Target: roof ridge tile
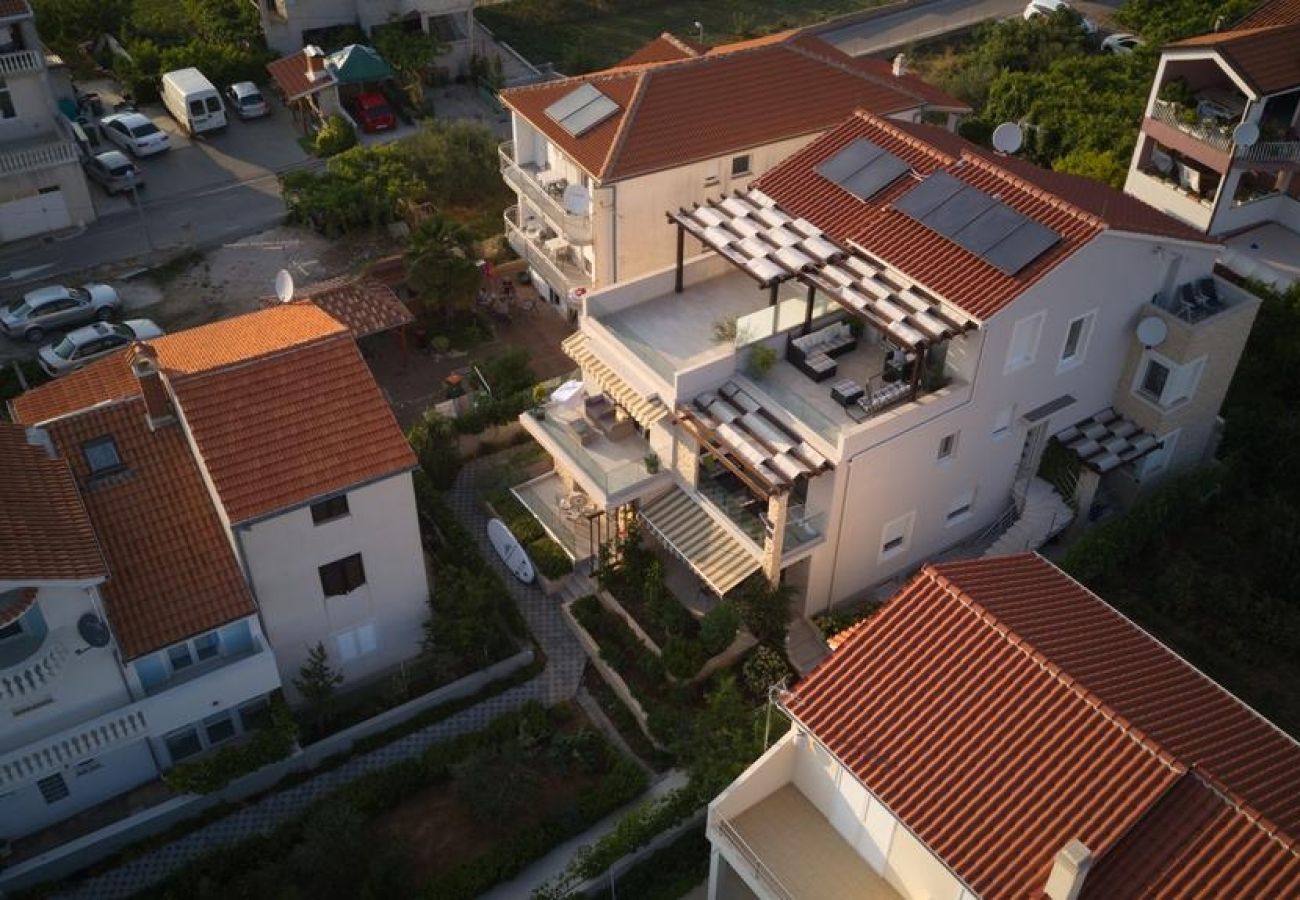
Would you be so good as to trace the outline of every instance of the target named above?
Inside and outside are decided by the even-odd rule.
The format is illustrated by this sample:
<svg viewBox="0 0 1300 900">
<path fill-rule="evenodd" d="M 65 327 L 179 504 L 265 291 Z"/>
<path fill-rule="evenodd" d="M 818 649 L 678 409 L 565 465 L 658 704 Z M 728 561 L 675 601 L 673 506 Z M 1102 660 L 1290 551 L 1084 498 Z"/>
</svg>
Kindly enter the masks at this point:
<svg viewBox="0 0 1300 900">
<path fill-rule="evenodd" d="M 629 133 L 631 129 L 630 124 L 636 111 L 639 107 L 646 90 L 646 85 L 654 71 L 646 69 L 638 72 L 636 85 L 633 89 L 632 97 L 627 104 L 605 158 L 599 168 L 600 174 L 612 171 Z"/>
<path fill-rule="evenodd" d="M 987 157 L 963 148 L 962 159 L 1009 182 L 1018 189 L 1053 207 L 1067 212 L 1086 224 L 1103 230 L 1109 227 L 1103 219 L 1056 194 L 1024 178 Z"/>
</svg>

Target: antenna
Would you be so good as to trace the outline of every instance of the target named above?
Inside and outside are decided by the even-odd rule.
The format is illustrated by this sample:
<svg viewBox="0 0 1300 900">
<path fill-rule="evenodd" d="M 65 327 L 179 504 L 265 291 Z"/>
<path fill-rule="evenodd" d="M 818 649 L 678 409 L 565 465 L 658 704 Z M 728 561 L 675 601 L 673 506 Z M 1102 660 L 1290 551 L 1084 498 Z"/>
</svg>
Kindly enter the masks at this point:
<svg viewBox="0 0 1300 900">
<path fill-rule="evenodd" d="M 1257 124 L 1250 122 L 1245 122 L 1236 126 L 1233 132 L 1233 142 L 1239 146 L 1246 147 L 1253 146 L 1258 140 L 1260 136 L 1260 130 Z"/>
<path fill-rule="evenodd" d="M 995 129 L 992 136 L 992 142 L 995 150 L 1004 154 L 1015 154 L 1023 146 L 1023 131 L 1017 123 L 1011 122 L 1004 122 Z"/>
<path fill-rule="evenodd" d="M 291 273 L 285 269 L 281 269 L 277 274 L 274 281 L 276 295 L 280 302 L 285 303 L 289 302 L 294 296 L 294 282 Z"/>
</svg>

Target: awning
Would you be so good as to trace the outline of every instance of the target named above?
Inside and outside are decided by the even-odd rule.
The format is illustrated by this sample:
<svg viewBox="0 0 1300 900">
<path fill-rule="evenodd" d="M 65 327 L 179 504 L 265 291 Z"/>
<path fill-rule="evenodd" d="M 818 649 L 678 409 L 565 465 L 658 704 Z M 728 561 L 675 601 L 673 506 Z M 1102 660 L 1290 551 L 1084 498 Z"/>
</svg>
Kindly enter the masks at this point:
<svg viewBox="0 0 1300 900">
<path fill-rule="evenodd" d="M 1099 473 L 1106 473 L 1125 463 L 1130 463 L 1159 448 L 1163 443 L 1117 412 L 1112 408 L 1108 408 L 1054 435 L 1055 440 L 1078 456 L 1082 464 Z"/>
<path fill-rule="evenodd" d="M 684 560 L 716 594 L 723 596 L 760 568 L 759 562 L 749 550 L 695 501 L 679 488 L 674 487 L 671 491 L 643 506 L 639 511 L 640 517 L 651 533 L 676 555 Z"/>
<path fill-rule="evenodd" d="M 939 342 L 976 327 L 976 321 L 962 310 L 946 305 L 911 279 L 858 248 L 843 247 L 808 220 L 791 216 L 760 190 L 753 189 L 669 215 L 670 219 L 765 286 L 795 278 L 822 291 L 901 345 L 916 348 Z"/>
<path fill-rule="evenodd" d="M 641 425 L 648 428 L 668 414 L 667 406 L 656 398 L 646 398 L 626 383 L 606 365 L 589 349 L 587 336 L 580 331 L 564 339 L 561 346 L 564 352 L 580 366 L 585 376 L 595 382 L 601 390 L 608 394 Z"/>
</svg>

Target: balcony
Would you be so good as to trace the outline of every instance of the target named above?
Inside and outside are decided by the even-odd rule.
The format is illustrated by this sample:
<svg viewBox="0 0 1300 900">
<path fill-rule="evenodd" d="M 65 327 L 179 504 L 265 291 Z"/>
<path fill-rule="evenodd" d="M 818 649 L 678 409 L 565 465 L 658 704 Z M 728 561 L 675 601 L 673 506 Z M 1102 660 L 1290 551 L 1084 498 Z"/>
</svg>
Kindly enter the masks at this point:
<svg viewBox="0 0 1300 900">
<path fill-rule="evenodd" d="M 1176 104 L 1162 100 L 1155 100 L 1152 112 L 1152 118 L 1193 138 L 1222 154 L 1231 154 L 1233 147 L 1232 128 L 1212 121 L 1194 118 L 1189 121 L 1183 114 L 1183 108 Z"/>
<path fill-rule="evenodd" d="M 27 706 L 49 695 L 71 655 L 63 641 L 56 638 L 44 641 L 35 657 L 24 660 L 25 664 L 5 670 L 0 676 L 0 709 L 8 708 L 12 709 Z"/>
<path fill-rule="evenodd" d="M 19 50 L 12 52 L 0 53 L 0 78 L 39 72 L 45 67 L 44 54 L 33 50 Z"/>
<path fill-rule="evenodd" d="M 1216 276 L 1203 278 L 1193 282 L 1182 284 L 1169 294 L 1159 293 L 1152 297 L 1151 304 L 1163 312 L 1189 325 L 1196 325 L 1230 310 L 1255 302 L 1255 298 L 1225 279 Z"/>
<path fill-rule="evenodd" d="M 599 508 L 608 509 L 632 501 L 654 485 L 668 482 L 671 477 L 663 468 L 650 473 L 645 460 L 651 453 L 649 445 L 630 420 L 614 429 L 601 431 L 584 416 L 581 400 L 575 406 L 553 403 L 543 407 L 541 419 L 530 412 L 519 418 L 524 427 L 551 455 L 561 469 L 573 476 Z"/>
<path fill-rule="evenodd" d="M 791 507 L 788 512 L 783 541 L 783 566 L 789 564 L 791 557 L 804 552 L 821 543 L 824 539 L 827 520 L 826 512 L 809 513 L 803 505 Z"/>
<path fill-rule="evenodd" d="M 598 545 L 597 528 L 590 519 L 587 510 L 574 507 L 570 500 L 572 492 L 565 488 L 562 478 L 555 470 L 512 488 L 512 493 L 535 517 L 549 536 L 558 543 L 573 560 L 579 561 L 594 557 Z"/>
<path fill-rule="evenodd" d="M 39 171 L 64 165 L 76 165 L 80 157 L 76 144 L 69 140 L 61 140 L 47 137 L 34 141 L 16 145 L 7 145 L 7 149 L 0 149 L 0 176 L 10 176 Z"/>
<path fill-rule="evenodd" d="M 515 252 L 537 270 L 553 288 L 563 293 L 566 299 L 576 299 L 592 286 L 592 278 L 577 262 L 574 248 L 535 219 L 521 218 L 521 207 L 515 206 L 505 210 L 504 219 L 507 239 Z"/>
<path fill-rule="evenodd" d="M 544 170 L 539 171 L 535 165 L 518 163 L 515 158 L 513 140 L 499 145 L 500 167 L 503 177 L 510 186 L 525 196 L 558 233 L 574 244 L 584 245 L 592 243 L 592 224 L 590 213 L 575 212 L 567 208 L 563 202 L 564 190 L 568 186 L 565 180 L 551 177 L 551 173 Z"/>
</svg>

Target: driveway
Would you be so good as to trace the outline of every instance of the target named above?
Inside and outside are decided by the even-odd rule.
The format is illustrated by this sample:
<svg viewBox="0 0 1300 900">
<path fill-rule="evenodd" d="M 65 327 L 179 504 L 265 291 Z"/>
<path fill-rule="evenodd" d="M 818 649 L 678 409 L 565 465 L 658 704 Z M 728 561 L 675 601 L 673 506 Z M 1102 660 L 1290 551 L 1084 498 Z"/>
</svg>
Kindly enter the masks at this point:
<svg viewBox="0 0 1300 900">
<path fill-rule="evenodd" d="M 932 0 L 899 11 L 824 31 L 819 35 L 849 55 L 858 56 L 880 54 L 904 48 L 911 44 L 971 28 L 985 20 L 1015 17 L 1023 13 L 1026 0 Z M 1095 2 L 1074 2 L 1075 8 L 1095 21 L 1104 29 L 1113 10 L 1120 6 L 1123 0 L 1095 0 Z"/>
</svg>

